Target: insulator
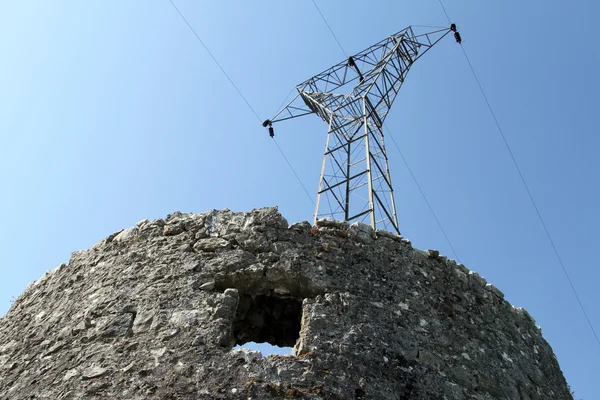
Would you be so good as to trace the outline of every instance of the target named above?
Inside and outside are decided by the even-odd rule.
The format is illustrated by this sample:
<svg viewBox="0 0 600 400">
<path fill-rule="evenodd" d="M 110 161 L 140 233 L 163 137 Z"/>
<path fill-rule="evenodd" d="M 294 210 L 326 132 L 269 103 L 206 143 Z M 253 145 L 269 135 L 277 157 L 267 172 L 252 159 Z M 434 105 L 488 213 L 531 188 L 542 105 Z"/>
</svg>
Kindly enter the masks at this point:
<svg viewBox="0 0 600 400">
<path fill-rule="evenodd" d="M 455 32 L 454 35 L 456 42 L 460 44 L 462 41 L 462 40 L 461 36 L 459 32 Z"/>
<path fill-rule="evenodd" d="M 271 125 L 268 129 L 270 137 L 274 137 L 274 129 Z"/>
<path fill-rule="evenodd" d="M 354 61 L 353 57 L 349 57 L 348 61 L 348 65 L 352 67 L 355 67 L 356 65 Z"/>
<path fill-rule="evenodd" d="M 456 32 L 457 31 L 456 24 L 452 23 L 450 27 L 450 29 L 454 32 Z"/>
<path fill-rule="evenodd" d="M 263 127 L 267 127 L 267 126 L 271 125 L 271 121 L 267 119 L 268 120 L 266 120 L 262 123 Z"/>
</svg>

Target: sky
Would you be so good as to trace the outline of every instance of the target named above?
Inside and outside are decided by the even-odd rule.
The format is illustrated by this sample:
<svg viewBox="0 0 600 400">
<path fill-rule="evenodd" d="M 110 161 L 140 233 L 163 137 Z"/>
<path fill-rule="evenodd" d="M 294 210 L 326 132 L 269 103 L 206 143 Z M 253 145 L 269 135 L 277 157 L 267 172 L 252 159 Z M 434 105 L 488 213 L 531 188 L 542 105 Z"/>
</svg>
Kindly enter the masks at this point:
<svg viewBox="0 0 600 400">
<path fill-rule="evenodd" d="M 213 1 L 173 0 L 257 114 L 250 109 L 168 0 L 59 0 L 51 1 L 0 1 L 0 182 L 3 190 L 0 199 L 0 316 L 28 284 L 69 259 L 71 251 L 90 248 L 96 241 L 145 218 L 165 217 L 173 211 L 196 212 L 227 208 L 238 212 L 276 204 L 290 223 L 313 218 L 313 204 L 259 121 L 272 117 L 292 87 L 346 58 L 311 1 Z M 561 268 L 459 45 L 448 36 L 414 65 L 391 110 L 386 123 L 457 253 L 451 250 L 396 148 L 387 144 L 401 233 L 421 249 L 433 248 L 475 270 L 500 289 L 514 306 L 527 308 L 544 332 L 577 399 L 594 400 L 600 392 L 600 349 Z M 447 12 L 462 34 L 464 46 L 592 324 L 600 332 L 598 247 L 600 219 L 598 108 L 600 50 L 594 29 L 600 5 L 593 1 L 444 1 Z M 445 26 L 449 24 L 438 0 L 402 1 L 315 0 L 346 53 L 354 54 L 409 25 Z M 327 126 L 313 115 L 276 125 L 276 140 L 313 199 L 316 195 Z"/>
</svg>

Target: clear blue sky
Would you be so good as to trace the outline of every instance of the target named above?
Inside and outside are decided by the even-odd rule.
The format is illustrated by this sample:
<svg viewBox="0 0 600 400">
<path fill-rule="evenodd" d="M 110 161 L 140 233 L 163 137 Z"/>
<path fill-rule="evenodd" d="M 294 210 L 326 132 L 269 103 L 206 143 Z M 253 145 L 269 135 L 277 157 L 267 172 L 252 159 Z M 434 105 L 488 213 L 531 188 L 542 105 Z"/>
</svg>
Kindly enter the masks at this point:
<svg viewBox="0 0 600 400">
<path fill-rule="evenodd" d="M 0 314 L 7 312 L 11 298 L 20 294 L 27 284 L 68 259 L 71 251 L 89 248 L 98 240 L 143 218 L 163 217 L 172 211 L 201 212 L 217 207 L 240 211 L 277 204 L 290 222 L 310 219 L 314 208 L 263 128 L 167 0 L 89 1 L 0 1 L 0 183 L 1 254 Z M 600 350 L 569 287 L 458 45 L 449 37 L 416 63 L 393 107 L 387 123 L 464 264 L 504 291 L 509 302 L 527 309 L 535 317 L 578 398 L 595 399 L 600 391 Z M 466 48 L 595 328 L 600 331 L 598 248 L 600 219 L 598 108 L 600 47 L 595 34 L 600 5 L 592 1 L 445 1 L 447 11 L 462 33 Z M 176 0 L 178 6 L 260 116 L 269 119 L 293 86 L 343 59 L 343 55 L 311 1 L 204 1 Z M 320 7 L 347 53 L 353 54 L 408 25 L 448 25 L 438 1 L 343 1 L 319 0 Z M 395 148 L 388 148 L 401 230 L 419 248 L 439 248 L 444 255 L 453 255 Z M 327 127 L 315 115 L 277 125 L 277 139 L 312 196 L 316 191 Z"/>
</svg>

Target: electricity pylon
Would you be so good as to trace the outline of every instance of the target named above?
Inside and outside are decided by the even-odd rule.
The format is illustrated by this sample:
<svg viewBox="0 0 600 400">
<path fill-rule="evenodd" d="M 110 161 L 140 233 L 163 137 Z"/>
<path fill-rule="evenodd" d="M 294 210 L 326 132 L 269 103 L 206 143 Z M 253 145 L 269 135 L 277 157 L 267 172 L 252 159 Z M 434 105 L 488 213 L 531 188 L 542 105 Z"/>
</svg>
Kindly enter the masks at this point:
<svg viewBox="0 0 600 400">
<path fill-rule="evenodd" d="M 417 35 L 410 26 L 296 86 L 298 94 L 270 120 L 263 123 L 273 137 L 273 123 L 315 113 L 329 125 L 314 216 L 314 222 L 323 217 L 332 217 L 338 220 L 367 222 L 374 228 L 392 230 L 399 234 L 395 203 L 383 133 L 383 123 L 412 65 L 452 30 L 456 40 L 460 44 L 460 36 L 454 24 L 449 28 Z"/>
</svg>

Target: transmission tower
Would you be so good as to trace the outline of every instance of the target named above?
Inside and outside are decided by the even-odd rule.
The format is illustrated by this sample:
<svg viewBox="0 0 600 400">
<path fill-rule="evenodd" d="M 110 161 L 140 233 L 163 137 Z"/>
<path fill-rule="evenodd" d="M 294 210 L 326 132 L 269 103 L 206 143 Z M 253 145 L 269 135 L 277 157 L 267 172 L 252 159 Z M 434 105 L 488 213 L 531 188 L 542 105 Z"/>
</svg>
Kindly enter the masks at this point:
<svg viewBox="0 0 600 400">
<path fill-rule="evenodd" d="M 454 24 L 449 28 L 416 35 L 412 27 L 408 27 L 296 86 L 297 95 L 271 119 L 264 121 L 263 126 L 268 128 L 270 135 L 274 136 L 273 123 L 315 113 L 329 125 L 317 195 L 314 222 L 323 217 L 331 217 L 337 220 L 368 222 L 371 227 L 399 233 L 394 195 L 384 140 L 383 123 L 412 65 L 430 49 L 453 30 L 457 43 L 462 40 Z"/>
</svg>

